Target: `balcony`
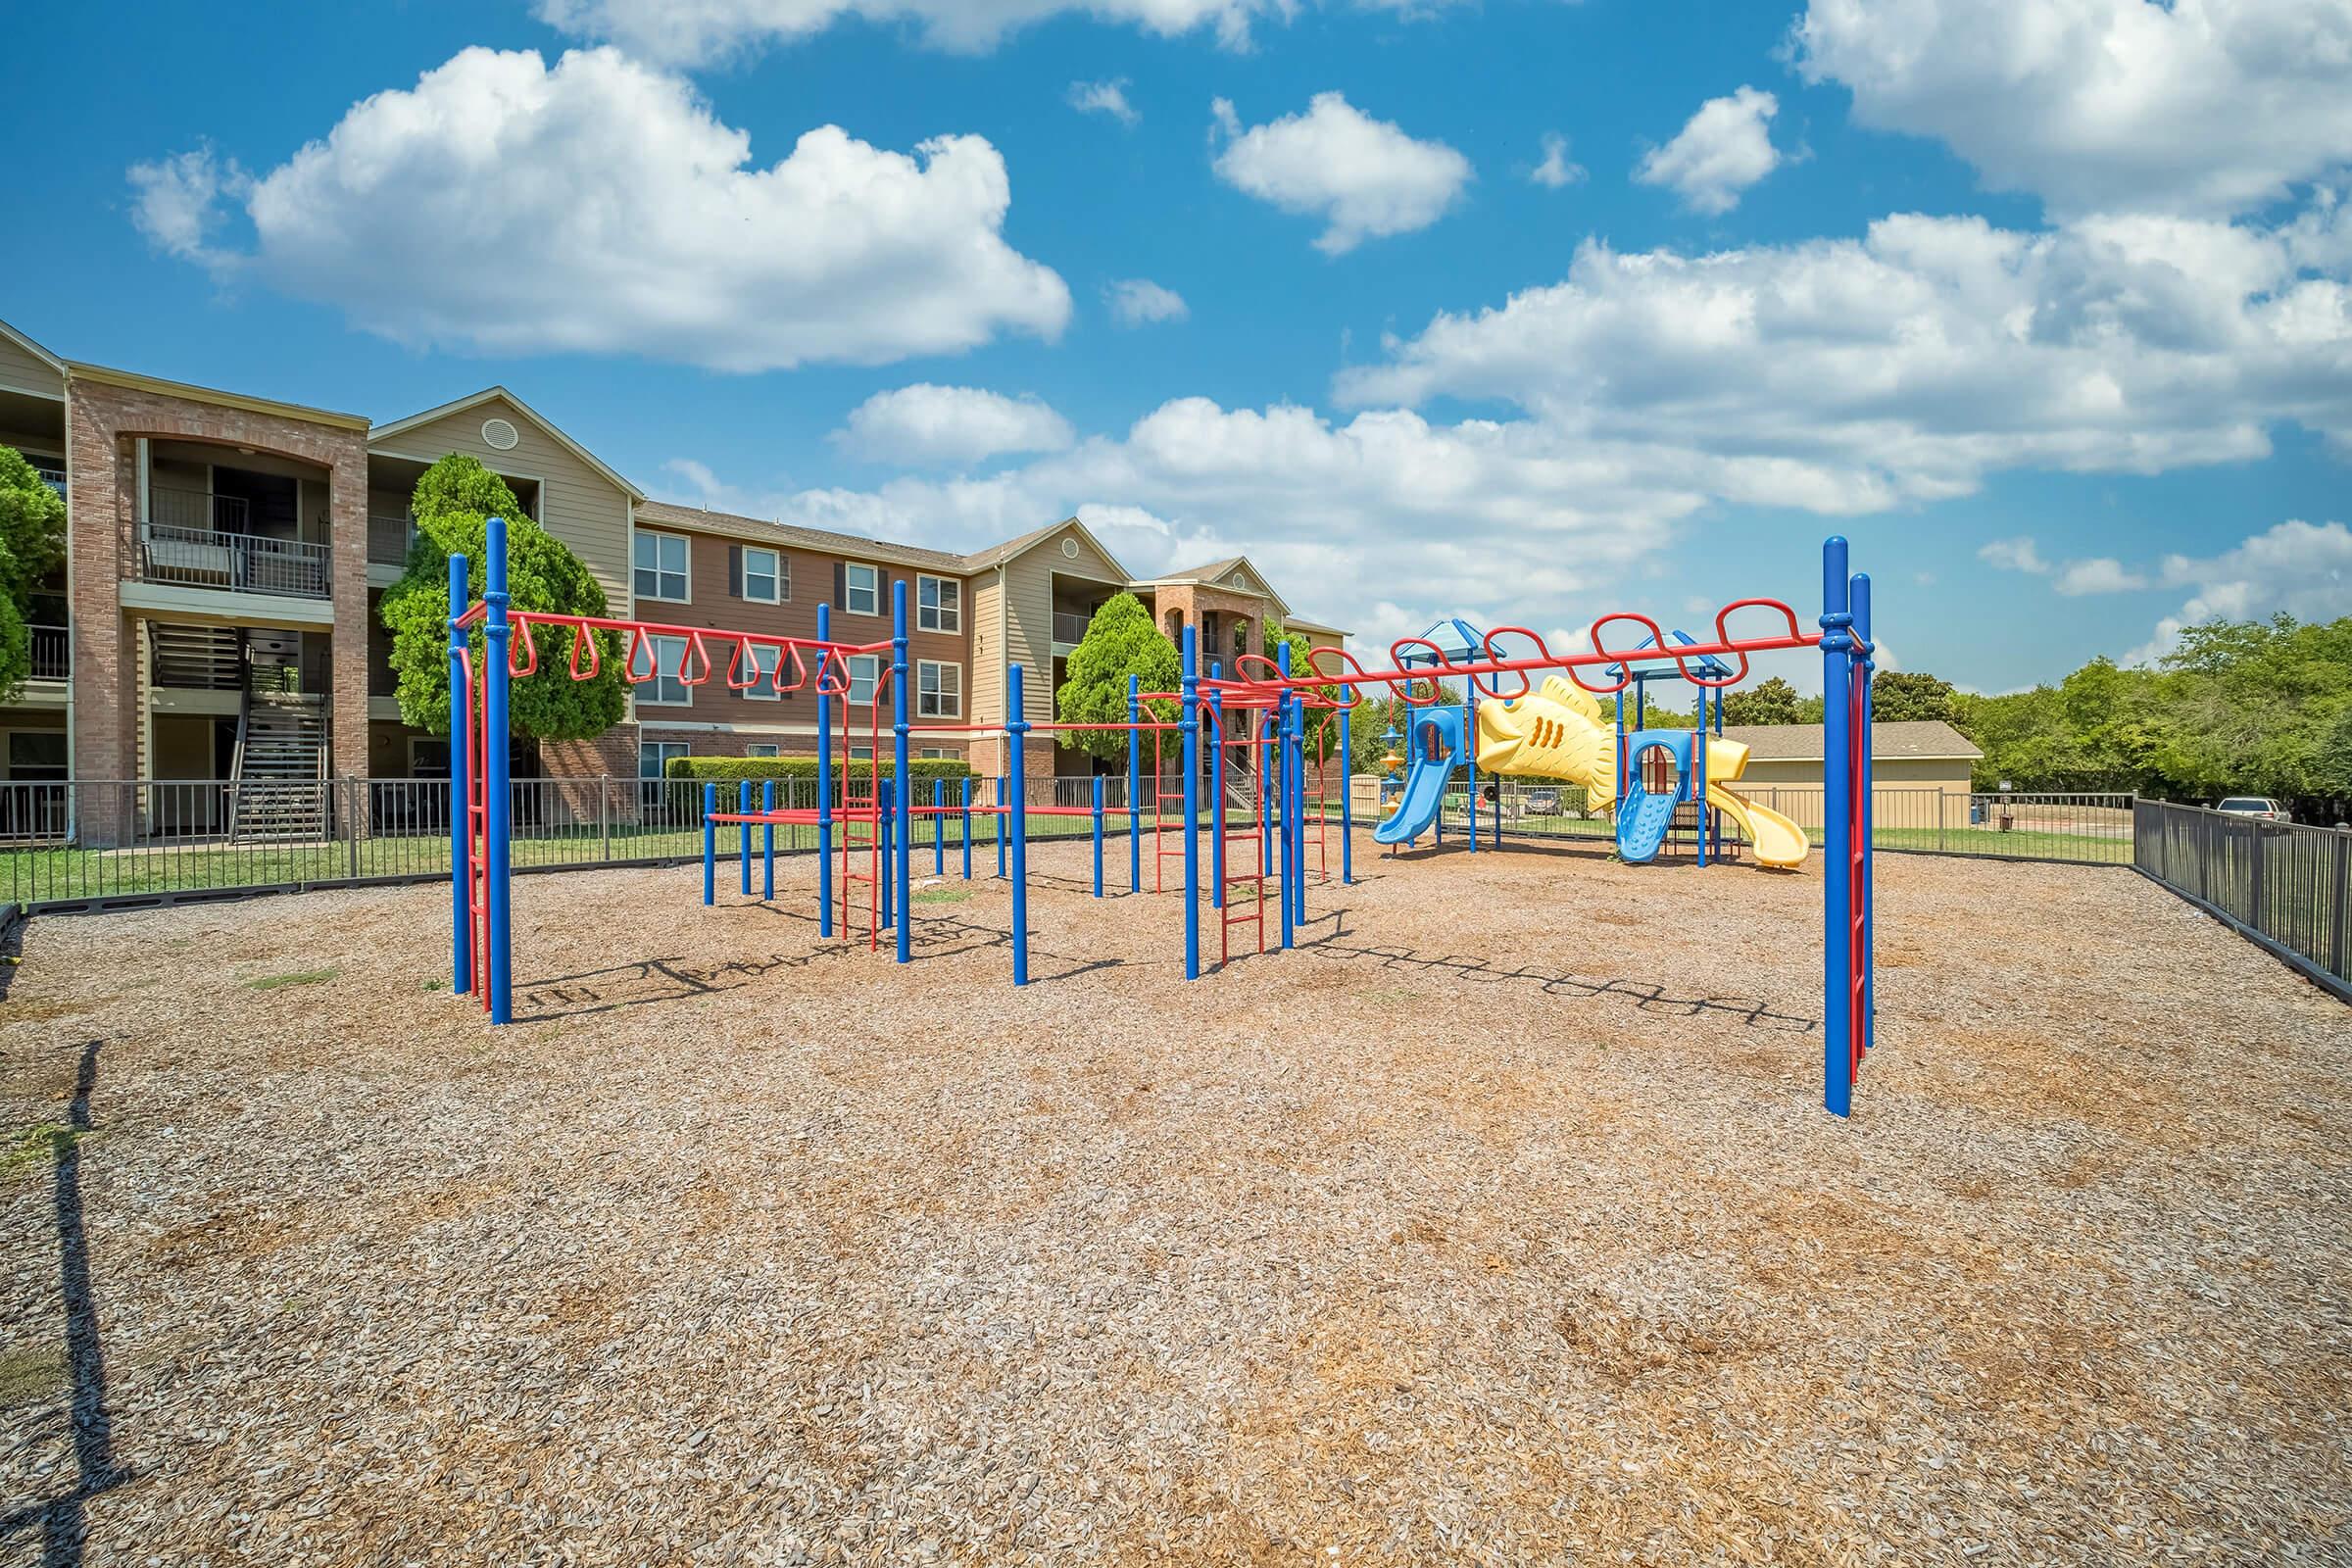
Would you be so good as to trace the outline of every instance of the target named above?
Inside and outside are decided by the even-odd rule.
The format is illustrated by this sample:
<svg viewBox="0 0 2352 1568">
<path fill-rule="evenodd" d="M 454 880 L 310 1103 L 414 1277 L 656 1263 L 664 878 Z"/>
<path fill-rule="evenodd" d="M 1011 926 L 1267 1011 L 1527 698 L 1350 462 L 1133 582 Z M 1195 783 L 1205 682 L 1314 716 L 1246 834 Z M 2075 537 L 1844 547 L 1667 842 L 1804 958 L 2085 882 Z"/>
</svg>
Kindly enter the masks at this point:
<svg viewBox="0 0 2352 1568">
<path fill-rule="evenodd" d="M 368 561 L 370 564 L 404 566 L 416 533 L 415 519 L 405 514 L 370 514 L 368 520 Z"/>
<path fill-rule="evenodd" d="M 1074 647 L 1082 642 L 1091 619 L 1091 612 L 1075 612 L 1056 610 L 1053 614 L 1053 641 L 1056 647 Z"/>
<path fill-rule="evenodd" d="M 28 627 L 30 652 L 30 679 L 38 681 L 65 681 L 71 676 L 71 640 L 68 628 L 62 625 L 34 624 Z"/>
<path fill-rule="evenodd" d="M 62 497 L 66 494 L 67 476 L 63 468 L 38 459 L 28 460 L 38 479 L 49 486 Z"/>
<path fill-rule="evenodd" d="M 327 545 L 150 521 L 139 524 L 137 557 L 132 573 L 137 580 L 155 584 L 318 600 L 330 598 L 331 551 Z"/>
</svg>

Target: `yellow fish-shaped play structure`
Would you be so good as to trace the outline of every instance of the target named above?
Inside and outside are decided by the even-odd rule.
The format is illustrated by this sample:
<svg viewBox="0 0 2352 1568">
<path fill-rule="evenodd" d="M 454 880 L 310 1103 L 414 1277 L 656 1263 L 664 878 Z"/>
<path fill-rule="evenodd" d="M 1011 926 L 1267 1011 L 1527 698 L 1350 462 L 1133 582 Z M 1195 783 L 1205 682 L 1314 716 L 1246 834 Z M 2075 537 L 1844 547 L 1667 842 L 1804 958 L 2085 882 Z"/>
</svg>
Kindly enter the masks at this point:
<svg viewBox="0 0 2352 1568">
<path fill-rule="evenodd" d="M 1618 770 L 1616 734 L 1593 696 L 1564 676 L 1546 677 L 1538 689 L 1509 700 L 1481 702 L 1477 709 L 1476 764 L 1482 773 L 1561 778 L 1584 787 L 1591 810 L 1616 810 Z M 1740 742 L 1710 736 L 1704 741 L 1707 803 L 1739 823 L 1762 865 L 1786 868 L 1801 866 L 1811 849 L 1807 833 L 1788 817 L 1747 801 L 1727 785 L 1742 777 L 1750 750 Z"/>
</svg>

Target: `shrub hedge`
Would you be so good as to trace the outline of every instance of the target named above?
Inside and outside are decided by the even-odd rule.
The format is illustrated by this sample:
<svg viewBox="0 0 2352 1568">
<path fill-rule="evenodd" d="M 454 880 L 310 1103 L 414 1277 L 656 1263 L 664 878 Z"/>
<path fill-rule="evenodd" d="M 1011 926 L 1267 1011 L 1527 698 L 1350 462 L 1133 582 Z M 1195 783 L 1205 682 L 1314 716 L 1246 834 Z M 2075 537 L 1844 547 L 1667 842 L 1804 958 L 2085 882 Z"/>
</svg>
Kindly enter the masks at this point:
<svg viewBox="0 0 2352 1568">
<path fill-rule="evenodd" d="M 814 780 L 818 775 L 817 759 L 804 756 L 767 758 L 689 757 L 669 759 L 664 776 L 673 781 L 731 783 L 744 780 Z M 909 759 L 909 777 L 920 785 L 936 779 L 952 782 L 978 776 L 964 760 L 936 759 Z M 838 775 L 854 767 L 862 776 L 869 765 L 863 759 L 853 762 L 837 757 L 834 769 Z M 880 777 L 895 777 L 895 760 L 887 755 L 878 760 Z"/>
</svg>

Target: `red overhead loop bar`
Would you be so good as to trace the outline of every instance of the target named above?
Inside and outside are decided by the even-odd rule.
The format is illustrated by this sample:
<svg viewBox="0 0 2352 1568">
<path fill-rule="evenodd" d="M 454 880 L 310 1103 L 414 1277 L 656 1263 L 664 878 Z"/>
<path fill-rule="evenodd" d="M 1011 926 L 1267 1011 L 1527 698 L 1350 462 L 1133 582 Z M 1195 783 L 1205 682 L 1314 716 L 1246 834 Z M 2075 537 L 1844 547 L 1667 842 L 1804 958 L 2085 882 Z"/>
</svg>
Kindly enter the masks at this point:
<svg viewBox="0 0 2352 1568">
<path fill-rule="evenodd" d="M 528 617 L 517 615 L 513 620 L 514 635 L 510 646 L 509 659 L 509 671 L 512 678 L 524 678 L 536 672 L 538 665 L 538 654 L 532 637 Z"/>
<path fill-rule="evenodd" d="M 1542 637 L 1530 628 L 1513 625 L 1494 628 L 1486 633 L 1482 641 L 1482 650 L 1490 662 L 1502 662 L 1502 657 L 1496 650 L 1495 639 L 1502 634 L 1524 636 L 1535 644 L 1537 659 L 1549 660 L 1549 652 Z M 1498 672 L 1513 674 L 1522 681 L 1519 690 L 1505 695 L 1497 689 L 1485 685 L 1476 673 L 1469 676 L 1474 690 L 1490 699 L 1510 702 L 1530 692 L 1534 683 L 1525 669 L 1511 669 Z"/>
<path fill-rule="evenodd" d="M 596 636 L 584 625 L 575 625 L 573 645 L 569 662 L 569 675 L 575 681 L 596 679 L 601 667 L 601 660 Z M 587 667 L 583 671 L 580 662 L 583 651 L 587 657 Z"/>
</svg>

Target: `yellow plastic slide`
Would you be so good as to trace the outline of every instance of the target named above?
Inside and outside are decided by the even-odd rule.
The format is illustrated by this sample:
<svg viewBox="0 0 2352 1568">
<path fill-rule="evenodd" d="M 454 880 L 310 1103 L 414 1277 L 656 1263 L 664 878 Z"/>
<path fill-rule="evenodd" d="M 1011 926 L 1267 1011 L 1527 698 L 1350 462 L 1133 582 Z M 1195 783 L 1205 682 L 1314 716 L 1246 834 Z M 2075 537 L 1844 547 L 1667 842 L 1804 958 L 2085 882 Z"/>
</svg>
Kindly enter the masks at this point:
<svg viewBox="0 0 2352 1568">
<path fill-rule="evenodd" d="M 1510 700 L 1482 702 L 1478 709 L 1477 764 L 1481 772 L 1569 779 L 1585 789 L 1591 810 L 1614 810 L 1617 767 L 1615 726 L 1603 723 L 1595 697 L 1563 676 L 1552 675 L 1535 691 Z M 1740 825 L 1760 864 L 1783 868 L 1801 867 L 1810 850 L 1808 835 L 1788 817 L 1749 802 L 1727 786 L 1743 774 L 1749 752 L 1743 743 L 1711 736 L 1706 739 L 1707 801 Z"/>
</svg>

